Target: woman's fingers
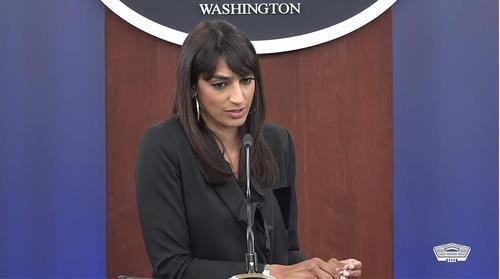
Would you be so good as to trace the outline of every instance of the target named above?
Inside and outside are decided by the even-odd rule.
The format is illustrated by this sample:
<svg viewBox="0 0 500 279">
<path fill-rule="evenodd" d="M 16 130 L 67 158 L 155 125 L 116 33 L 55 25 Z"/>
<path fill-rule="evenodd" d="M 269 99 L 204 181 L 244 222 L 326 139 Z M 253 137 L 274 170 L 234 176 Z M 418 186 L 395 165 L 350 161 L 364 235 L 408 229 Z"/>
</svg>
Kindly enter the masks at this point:
<svg viewBox="0 0 500 279">
<path fill-rule="evenodd" d="M 341 275 L 345 277 L 346 278 L 359 278 L 361 275 L 361 270 L 345 270 L 341 272 Z"/>
<path fill-rule="evenodd" d="M 312 270 L 317 277 L 318 278 L 336 278 L 334 277 L 335 269 L 331 265 L 321 259 L 317 258 L 312 258 L 311 260 L 311 264 Z"/>
<path fill-rule="evenodd" d="M 321 269 L 333 278 L 337 278 L 340 271 L 340 268 L 322 260 L 320 261 L 318 265 Z"/>
<path fill-rule="evenodd" d="M 359 261 L 355 259 L 347 259 L 345 260 L 339 261 L 343 266 L 341 275 L 346 278 L 358 278 L 360 277 L 362 273 L 361 268 L 362 270 L 362 263 Z"/>
<path fill-rule="evenodd" d="M 357 269 L 361 269 L 362 267 L 362 263 L 359 261 L 355 259 L 346 259 L 346 260 L 339 261 L 344 264 L 344 268 L 347 269 L 352 269 L 350 270 Z"/>
</svg>

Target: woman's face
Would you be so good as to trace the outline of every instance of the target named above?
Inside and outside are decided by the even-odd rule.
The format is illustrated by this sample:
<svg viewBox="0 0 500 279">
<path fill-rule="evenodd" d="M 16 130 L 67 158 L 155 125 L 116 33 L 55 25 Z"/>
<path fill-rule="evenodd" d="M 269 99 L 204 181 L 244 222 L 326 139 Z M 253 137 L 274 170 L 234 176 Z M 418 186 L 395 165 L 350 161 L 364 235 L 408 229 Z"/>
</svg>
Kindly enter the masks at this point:
<svg viewBox="0 0 500 279">
<path fill-rule="evenodd" d="M 208 128 L 216 133 L 225 133 L 234 131 L 245 123 L 253 99 L 255 88 L 255 82 L 253 73 L 247 76 L 239 76 L 229 69 L 224 59 L 220 59 L 216 68 L 214 75 L 211 79 L 207 80 L 200 77 L 197 82 L 197 97 L 200 104 L 200 114 Z"/>
</svg>

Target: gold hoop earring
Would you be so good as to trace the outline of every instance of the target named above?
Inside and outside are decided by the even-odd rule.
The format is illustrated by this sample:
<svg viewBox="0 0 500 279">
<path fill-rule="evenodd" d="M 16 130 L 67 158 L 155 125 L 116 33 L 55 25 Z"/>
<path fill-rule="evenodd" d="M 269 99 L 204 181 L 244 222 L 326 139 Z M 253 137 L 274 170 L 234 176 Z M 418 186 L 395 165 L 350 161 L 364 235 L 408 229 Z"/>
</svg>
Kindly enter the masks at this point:
<svg viewBox="0 0 500 279">
<path fill-rule="evenodd" d="M 200 119 L 200 112 L 199 103 L 196 97 L 195 96 L 196 110 L 196 118 L 198 122 Z"/>
</svg>

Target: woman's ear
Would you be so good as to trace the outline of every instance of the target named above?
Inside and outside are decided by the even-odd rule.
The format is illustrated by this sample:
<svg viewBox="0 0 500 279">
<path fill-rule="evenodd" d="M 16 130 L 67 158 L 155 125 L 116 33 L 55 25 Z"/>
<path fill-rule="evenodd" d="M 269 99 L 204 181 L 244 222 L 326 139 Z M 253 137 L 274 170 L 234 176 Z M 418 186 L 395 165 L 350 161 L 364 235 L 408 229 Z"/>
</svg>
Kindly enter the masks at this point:
<svg viewBox="0 0 500 279">
<path fill-rule="evenodd" d="M 195 85 L 191 86 L 191 94 L 192 98 L 197 97 L 198 94 L 197 89 Z"/>
</svg>

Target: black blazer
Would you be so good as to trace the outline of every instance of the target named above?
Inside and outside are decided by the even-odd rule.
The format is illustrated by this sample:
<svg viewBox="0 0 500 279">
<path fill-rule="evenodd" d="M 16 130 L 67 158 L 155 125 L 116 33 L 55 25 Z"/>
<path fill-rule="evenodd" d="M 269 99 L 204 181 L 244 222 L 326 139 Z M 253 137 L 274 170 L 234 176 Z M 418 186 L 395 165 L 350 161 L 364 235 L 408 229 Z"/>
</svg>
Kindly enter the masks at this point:
<svg viewBox="0 0 500 279">
<path fill-rule="evenodd" d="M 141 140 L 136 167 L 136 180 L 137 202 L 141 226 L 146 247 L 153 269 L 153 277 L 172 278 L 227 278 L 233 275 L 245 272 L 246 232 L 246 203 L 244 193 L 235 179 L 219 185 L 211 185 L 206 182 L 199 169 L 199 163 L 188 142 L 182 126 L 176 115 L 148 129 Z M 288 132 L 280 126 L 265 124 L 264 135 L 279 165 L 279 177 L 276 185 L 261 187 L 252 182 L 252 195 L 256 197 L 254 202 L 256 234 L 256 248 L 260 263 L 292 264 L 302 261 L 304 257 L 299 250 L 297 231 L 297 216 L 295 186 L 295 167 L 293 145 Z"/>
</svg>

